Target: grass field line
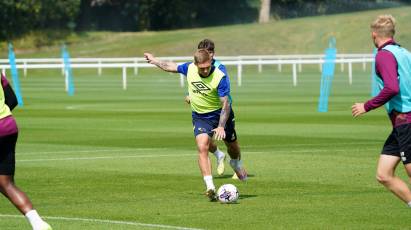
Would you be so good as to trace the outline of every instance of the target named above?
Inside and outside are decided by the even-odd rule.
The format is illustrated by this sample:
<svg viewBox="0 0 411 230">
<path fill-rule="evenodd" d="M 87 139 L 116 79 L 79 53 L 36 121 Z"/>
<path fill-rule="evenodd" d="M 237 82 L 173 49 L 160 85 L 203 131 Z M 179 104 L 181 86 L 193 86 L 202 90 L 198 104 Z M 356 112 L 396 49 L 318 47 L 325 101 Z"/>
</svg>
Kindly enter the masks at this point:
<svg viewBox="0 0 411 230">
<path fill-rule="evenodd" d="M 193 153 L 185 154 L 161 154 L 139 155 L 116 156 L 107 156 L 85 157 L 75 157 L 57 158 L 53 158 L 31 159 L 25 159 L 17 160 L 17 162 L 33 162 L 54 161 L 62 161 L 85 160 L 97 160 L 104 159 L 102 160 L 109 159 L 118 159 L 141 158 L 147 158 L 170 157 L 177 157 L 194 156 L 198 156 L 193 150 Z M 327 152 L 346 152 L 348 149 L 329 149 L 317 150 L 313 149 L 311 150 L 290 150 L 268 151 L 247 151 L 246 154 L 250 154 L 281 153 L 304 153 Z M 364 151 L 363 147 L 360 151 Z M 369 149 L 374 149 L 373 147 Z"/>
<path fill-rule="evenodd" d="M 35 155 L 52 154 L 77 153 L 84 153 L 105 152 L 123 152 L 144 151 L 157 151 L 171 150 L 171 148 L 132 148 L 124 149 L 118 148 L 120 149 L 104 149 L 82 150 L 70 150 L 56 151 L 34 152 L 19 152 L 18 155 Z M 322 146 L 324 147 L 340 145 L 349 145 L 347 144 L 356 145 L 370 145 L 370 142 L 349 142 L 351 143 L 347 143 L 319 144 L 314 143 L 304 144 L 294 144 L 290 145 L 290 144 L 268 145 L 247 145 L 247 147 L 272 147 L 295 146 L 301 147 L 306 146 Z M 182 151 L 186 151 L 188 150 L 184 150 Z"/>
<path fill-rule="evenodd" d="M 167 157 L 172 157 L 191 156 L 195 156 L 197 155 L 192 153 L 190 154 L 164 154 L 158 155 L 154 154 L 148 155 L 138 155 L 118 156 L 109 156 L 89 157 L 78 157 L 58 158 L 53 158 L 33 159 L 17 160 L 17 162 L 28 162 L 47 161 L 60 161 L 79 160 L 89 160 L 108 159 L 115 159 L 134 158 L 148 158 Z"/>
<path fill-rule="evenodd" d="M 72 150 L 58 151 L 38 152 L 21 152 L 17 154 L 22 155 L 34 155 L 51 154 L 55 154 L 74 153 L 84 153 L 103 152 L 124 152 L 143 151 L 163 150 L 167 150 L 169 148 L 135 148 L 131 149 L 103 149 L 83 150 Z"/>
<path fill-rule="evenodd" d="M 61 217 L 45 216 L 44 215 L 44 219 L 54 220 L 73 221 L 101 223 L 117 225 L 130 225 L 135 226 L 148 227 L 164 229 L 169 229 L 190 230 L 200 230 L 202 229 L 194 228 L 189 228 L 185 227 L 168 225 L 154 224 L 141 223 L 137 222 L 125 221 L 107 220 L 101 219 L 77 218 Z M 16 215 L 0 214 L 0 217 L 7 218 L 25 218 L 21 215 Z"/>
<path fill-rule="evenodd" d="M 364 145 L 377 144 L 381 144 L 381 141 L 377 141 L 369 142 L 371 141 L 367 141 L 365 142 L 349 142 L 333 143 L 327 144 L 321 143 L 313 143 L 295 144 L 282 144 L 268 145 L 270 144 L 263 145 L 265 144 L 259 145 L 247 145 L 247 147 L 274 147 L 293 146 L 303 147 L 305 146 L 309 147 L 314 146 L 324 147 L 335 146 L 344 145 L 342 146 L 353 145 Z"/>
</svg>

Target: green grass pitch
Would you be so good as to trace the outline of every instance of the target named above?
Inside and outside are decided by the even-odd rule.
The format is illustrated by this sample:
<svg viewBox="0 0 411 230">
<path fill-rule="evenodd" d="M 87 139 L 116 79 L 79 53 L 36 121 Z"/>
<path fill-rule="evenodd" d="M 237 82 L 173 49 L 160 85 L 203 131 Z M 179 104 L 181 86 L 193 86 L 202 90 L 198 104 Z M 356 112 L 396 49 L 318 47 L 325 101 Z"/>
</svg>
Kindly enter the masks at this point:
<svg viewBox="0 0 411 230">
<path fill-rule="evenodd" d="M 237 130 L 245 165 L 251 175 L 247 183 L 231 180 L 232 171 L 228 166 L 225 177 L 215 177 L 216 186 L 228 183 L 236 184 L 240 192 L 239 204 L 227 205 L 209 202 L 203 195 L 204 187 L 197 163 L 196 149 L 192 132 L 190 109 L 183 101 L 185 90 L 179 86 L 179 76 L 152 69 L 140 69 L 138 76 L 133 76 L 131 68 L 128 73 L 128 90 L 122 90 L 121 70 L 103 70 L 103 76 L 97 76 L 97 70 L 74 70 L 76 94 L 70 98 L 64 91 L 64 80 L 59 70 L 29 70 L 27 78 L 20 75 L 25 105 L 14 112 L 20 131 L 17 152 L 16 182 L 30 197 L 39 213 L 57 230 L 82 229 L 166 229 L 174 226 L 197 229 L 405 229 L 410 227 L 410 210 L 375 181 L 375 166 L 382 145 L 391 128 L 384 111 L 380 109 L 357 119 L 351 118 L 351 103 L 365 101 L 370 95 L 370 73 L 362 71 L 361 66 L 354 66 L 353 85 L 349 85 L 346 71 L 340 74 L 338 65 L 331 92 L 329 113 L 317 113 L 320 77 L 318 66 L 304 67 L 298 78 L 298 87 L 293 87 L 289 65 L 279 74 L 275 66 L 264 66 L 262 74 L 254 67 L 246 67 L 241 88 L 236 85 L 236 69 L 230 68 Z M 3 196 L 0 200 L 0 229 L 29 229 L 29 225 Z M 401 165 L 399 165 L 400 177 L 406 178 Z M 226 148 L 219 143 L 221 150 Z"/>
</svg>

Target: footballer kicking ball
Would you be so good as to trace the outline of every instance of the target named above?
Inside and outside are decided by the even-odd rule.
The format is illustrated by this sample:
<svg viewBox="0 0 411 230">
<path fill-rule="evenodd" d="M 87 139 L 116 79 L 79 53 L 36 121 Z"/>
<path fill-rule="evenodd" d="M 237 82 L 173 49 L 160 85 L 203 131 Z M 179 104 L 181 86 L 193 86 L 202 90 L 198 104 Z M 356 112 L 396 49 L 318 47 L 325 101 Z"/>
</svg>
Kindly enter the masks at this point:
<svg viewBox="0 0 411 230">
<path fill-rule="evenodd" d="M 237 186 L 235 186 L 231 184 L 223 184 L 217 191 L 217 198 L 219 201 L 219 202 L 227 204 L 230 203 L 234 203 L 238 200 L 239 196 L 239 193 L 236 187 Z"/>
</svg>

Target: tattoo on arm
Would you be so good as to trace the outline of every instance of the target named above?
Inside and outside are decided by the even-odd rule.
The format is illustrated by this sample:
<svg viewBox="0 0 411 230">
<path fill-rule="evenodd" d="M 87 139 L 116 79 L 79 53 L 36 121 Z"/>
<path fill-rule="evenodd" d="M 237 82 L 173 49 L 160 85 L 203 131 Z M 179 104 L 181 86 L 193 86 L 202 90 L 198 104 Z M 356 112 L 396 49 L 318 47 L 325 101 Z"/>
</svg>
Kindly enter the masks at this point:
<svg viewBox="0 0 411 230">
<path fill-rule="evenodd" d="M 152 64 L 154 64 L 163 70 L 169 72 L 177 72 L 177 64 L 173 62 L 159 61 L 157 61 Z"/>
<path fill-rule="evenodd" d="M 223 96 L 225 97 L 220 97 L 220 101 L 222 102 L 222 109 L 220 114 L 219 127 L 225 127 L 225 125 L 229 117 L 231 110 L 228 100 L 228 96 Z"/>
</svg>

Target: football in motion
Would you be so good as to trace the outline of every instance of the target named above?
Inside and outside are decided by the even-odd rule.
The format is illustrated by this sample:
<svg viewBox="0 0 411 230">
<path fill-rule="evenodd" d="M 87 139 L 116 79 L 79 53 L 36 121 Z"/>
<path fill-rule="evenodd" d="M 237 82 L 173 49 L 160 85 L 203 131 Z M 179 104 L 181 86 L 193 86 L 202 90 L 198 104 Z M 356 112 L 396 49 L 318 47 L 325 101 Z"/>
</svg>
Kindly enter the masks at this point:
<svg viewBox="0 0 411 230">
<path fill-rule="evenodd" d="M 239 193 L 236 187 L 237 186 L 235 186 L 231 184 L 224 184 L 219 188 L 217 192 L 217 196 L 218 200 L 222 203 L 234 203 L 238 200 L 239 196 Z"/>
</svg>

